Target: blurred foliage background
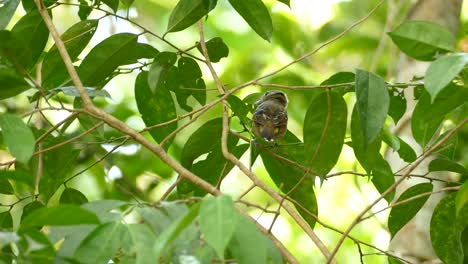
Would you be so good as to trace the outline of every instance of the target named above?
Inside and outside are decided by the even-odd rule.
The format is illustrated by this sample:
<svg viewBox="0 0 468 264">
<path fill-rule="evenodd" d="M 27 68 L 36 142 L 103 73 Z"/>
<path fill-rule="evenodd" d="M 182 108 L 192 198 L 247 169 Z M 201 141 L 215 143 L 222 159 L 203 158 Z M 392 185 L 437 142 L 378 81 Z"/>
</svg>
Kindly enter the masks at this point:
<svg viewBox="0 0 468 264">
<path fill-rule="evenodd" d="M 265 1 L 272 15 L 274 31 L 271 43 L 267 42 L 254 33 L 246 23 L 225 1 L 221 1 L 205 23 L 205 39 L 221 36 L 229 48 L 229 56 L 215 66 L 224 84 L 229 88 L 263 75 L 299 57 L 339 33 L 366 14 L 377 4 L 378 0 L 328 1 L 291 0 L 291 8 L 277 1 Z M 337 41 L 307 59 L 300 62 L 265 81 L 287 85 L 317 85 L 335 73 L 341 71 L 354 72 L 357 67 L 377 73 L 387 81 L 394 81 L 400 58 L 398 51 L 386 33 L 405 20 L 413 1 L 405 0 L 389 0 L 365 22 Z M 101 162 L 66 185 L 81 190 L 89 200 L 102 199 L 111 199 L 156 201 L 175 180 L 177 175 L 154 155 L 144 148 L 128 142 Z M 341 175 L 315 185 L 321 220 L 341 230 L 345 229 L 356 215 L 371 201 L 380 195 L 366 178 L 349 175 Z M 137 71 L 115 77 L 104 89 L 111 95 L 111 99 L 98 99 L 98 105 L 136 129 L 144 129 L 144 124 L 138 112 L 134 96 L 134 81 Z M 140 0 L 134 2 L 129 10 L 122 6 L 118 13 L 121 17 L 127 17 L 152 32 L 161 35 L 165 32 L 170 12 L 177 2 L 173 0 Z M 288 217 L 280 216 L 272 230 L 303 263 L 320 263 L 316 260 L 321 254 L 306 235 L 297 226 L 291 225 Z M 354 229 L 351 234 L 380 248 L 386 249 L 390 240 L 385 222 L 389 211 L 385 211 Z M 315 90 L 295 91 L 289 90 L 289 129 L 301 138 L 303 119 Z M 73 169 L 75 173 L 87 167 L 113 148 L 117 143 L 90 137 L 86 144 L 80 144 L 79 166 Z M 120 32 L 142 33 L 142 29 L 124 20 L 109 16 L 100 20 L 98 30 L 91 41 L 90 48 L 112 34 Z M 197 122 L 178 134 L 168 151 L 172 155 L 178 158 L 186 139 L 205 121 L 221 115 L 221 105 L 212 109 Z M 61 33 L 79 20 L 76 6 L 64 4 L 54 10 L 54 21 Z M 222 191 L 237 196 L 248 188 L 249 184 L 235 168 L 223 182 Z M 173 43 L 185 43 L 180 49 L 189 49 L 199 40 L 195 26 L 181 32 L 167 34 L 166 39 Z M 28 93 L 0 102 L 0 111 L 24 113 L 29 110 Z M 351 148 L 345 145 L 336 169 L 340 171 L 352 170 L 363 171 L 356 162 Z M 347 239 L 338 256 L 338 261 L 344 263 L 360 263 L 356 245 Z M 460 50 L 468 51 L 468 6 L 465 2 L 462 13 L 462 25 L 458 37 Z M 329 248 L 333 247 L 341 235 L 317 224 L 315 230 Z M 261 191 L 256 190 L 248 193 L 247 200 L 254 200 L 258 204 L 269 205 L 272 210 L 277 210 L 275 204 Z M 163 51 L 175 51 L 170 46 L 149 34 L 142 34 L 138 42 L 147 42 Z M 207 68 L 202 67 L 208 90 L 208 102 L 219 96 Z M 468 165 L 468 144 L 460 142 L 457 157 L 464 165 Z M 250 211 L 267 227 L 274 217 L 263 213 L 253 207 Z M 264 181 L 271 182 L 261 163 L 258 159 L 253 168 Z M 55 122 L 62 120 L 69 114 L 64 112 L 46 112 L 46 116 Z M 258 87 L 252 86 L 240 91 L 237 95 L 242 98 L 252 93 L 265 91 Z M 366 263 L 385 263 L 387 258 L 375 255 L 366 257 Z M 106 126 L 103 132 L 105 137 L 118 139 L 121 135 Z M 73 124 L 67 128 L 66 133 L 77 134 L 81 133 L 77 124 Z M 468 142 L 468 127 L 459 133 L 459 141 Z M 25 12 L 19 7 L 17 13 L 7 28 L 11 27 Z M 104 14 L 95 9 L 88 18 L 100 18 Z M 194 99 L 189 98 L 189 106 L 200 107 Z M 8 197 L 0 195 L 0 203 L 8 204 Z M 248 165 L 249 159 L 248 153 L 241 159 Z M 373 210 L 385 207 L 385 202 L 381 202 Z M 6 161 L 10 159 L 4 152 L 0 159 Z M 233 124 L 233 129 L 243 130 L 240 125 Z M 64 96 L 62 100 L 69 104 L 74 103 Z M 18 205 L 13 212 L 22 209 Z M 179 115 L 186 112 L 178 109 Z"/>
</svg>

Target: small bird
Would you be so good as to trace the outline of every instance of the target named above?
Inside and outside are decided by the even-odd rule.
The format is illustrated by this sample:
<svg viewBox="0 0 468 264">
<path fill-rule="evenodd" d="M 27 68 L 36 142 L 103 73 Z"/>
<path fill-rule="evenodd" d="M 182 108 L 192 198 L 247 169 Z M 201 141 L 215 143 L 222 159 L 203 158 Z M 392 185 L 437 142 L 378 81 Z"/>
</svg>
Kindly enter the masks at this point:
<svg viewBox="0 0 468 264">
<path fill-rule="evenodd" d="M 257 106 L 253 114 L 252 123 L 252 130 L 255 136 L 263 139 L 269 142 L 274 142 L 277 146 L 277 140 L 281 138 L 286 134 L 287 130 L 288 115 L 287 112 L 288 98 L 286 94 L 280 91 L 272 90 L 265 93 L 258 101 L 253 104 Z"/>
</svg>

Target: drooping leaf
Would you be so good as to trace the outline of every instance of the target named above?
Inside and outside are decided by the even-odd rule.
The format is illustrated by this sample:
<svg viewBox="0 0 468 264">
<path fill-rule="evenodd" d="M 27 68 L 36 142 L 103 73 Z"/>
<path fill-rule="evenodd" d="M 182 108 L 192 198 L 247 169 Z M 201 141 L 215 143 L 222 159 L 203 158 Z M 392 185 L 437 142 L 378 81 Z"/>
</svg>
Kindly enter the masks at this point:
<svg viewBox="0 0 468 264">
<path fill-rule="evenodd" d="M 11 214 L 10 211 L 0 212 L 0 229 L 12 229 L 13 227 L 13 219 Z"/>
<path fill-rule="evenodd" d="M 195 23 L 202 18 L 208 14 L 217 4 L 217 0 L 180 0 L 176 6 L 173 10 L 170 16 L 167 29 L 167 32 L 175 32 L 183 30 Z"/>
<path fill-rule="evenodd" d="M 156 89 L 152 90 L 148 84 L 148 72 L 142 71 L 138 76 L 135 82 L 135 96 L 138 108 L 143 120 L 148 127 L 168 121 L 177 118 L 176 108 L 170 92 L 164 87 L 157 87 Z M 161 127 L 150 130 L 150 134 L 157 142 L 161 142 L 165 138 L 173 131 L 177 128 L 177 124 L 175 121 L 174 123 Z M 167 148 L 172 141 L 171 139 L 166 146 Z"/>
<path fill-rule="evenodd" d="M 325 176 L 335 165 L 340 155 L 344 140 L 346 128 L 347 116 L 347 108 L 346 103 L 342 97 L 336 93 L 328 91 L 319 95 L 314 98 L 309 107 L 305 116 L 303 129 L 304 141 L 304 150 L 308 155 L 307 160 L 312 169 L 321 176 Z"/>
<path fill-rule="evenodd" d="M 231 252 L 236 260 L 240 263 L 251 263 L 264 264 L 268 263 L 267 260 L 267 255 L 268 257 L 266 238 L 257 228 L 254 224 L 245 217 L 239 214 L 236 217 L 238 218 L 237 222 L 237 226 L 242 228 L 237 228 L 234 233 L 228 247 Z"/>
<path fill-rule="evenodd" d="M 60 205 L 56 207 L 45 208 L 40 208 L 27 215 L 23 220 L 21 225 L 21 229 L 27 229 L 32 227 L 48 225 L 52 226 L 55 225 L 61 226 L 68 225 L 93 224 L 99 224 L 99 220 L 95 214 L 76 205 L 68 205 Z"/>
<path fill-rule="evenodd" d="M 101 87 L 104 83 L 106 79 L 110 78 L 115 69 L 119 66 L 127 62 L 129 57 L 133 55 L 133 51 L 137 44 L 138 36 L 130 33 L 118 33 L 120 34 L 115 34 L 104 40 L 95 46 L 83 60 L 78 69 L 79 76 L 85 86 L 96 86 Z"/>
<path fill-rule="evenodd" d="M 5 67 L 0 67 L 0 86 L 2 87 L 0 90 L 0 100 L 1 100 L 15 96 L 31 88 L 31 86 L 25 81 L 23 76 L 13 69 Z"/>
<path fill-rule="evenodd" d="M 390 187 L 395 183 L 395 178 L 390 166 L 386 160 L 379 154 L 375 161 L 374 165 L 372 169 L 372 177 L 371 181 L 379 192 L 381 195 Z M 395 194 L 395 190 L 394 190 L 388 194 L 383 198 L 389 203 L 392 201 Z"/>
<path fill-rule="evenodd" d="M 32 156 L 35 148 L 35 139 L 33 134 L 30 128 L 24 124 L 21 118 L 15 115 L 11 114 L 3 114 L 0 118 L 0 126 L 2 130 L 3 139 L 7 146 L 10 152 L 16 159 L 18 161 L 24 164 L 26 164 Z"/>
<path fill-rule="evenodd" d="M 74 61 L 87 45 L 95 33 L 98 26 L 99 20 L 83 20 L 73 25 L 62 34 L 61 38 L 64 43 L 71 60 Z M 68 72 L 64 64 L 60 54 L 55 45 L 54 45 L 45 56 L 42 65 L 42 79 L 43 77 L 42 87 L 49 89 L 57 87 L 66 82 L 69 78 Z"/>
<path fill-rule="evenodd" d="M 416 199 L 408 201 L 398 205 L 394 206 L 390 211 L 388 222 L 388 226 L 391 236 L 394 237 L 396 233 L 412 219 L 423 206 L 428 199 L 430 195 L 426 195 Z M 421 194 L 431 192 L 433 189 L 433 185 L 430 183 L 420 183 L 409 188 L 402 193 L 395 203 L 399 203 L 400 202 Z"/>
<path fill-rule="evenodd" d="M 224 259 L 224 251 L 237 227 L 238 214 L 235 210 L 234 204 L 230 197 L 222 195 L 217 197 L 209 197 L 201 203 L 200 212 L 200 229 L 207 244 L 214 248 L 219 258 Z"/>
<path fill-rule="evenodd" d="M 405 141 L 400 138 L 399 139 L 399 143 L 400 147 L 398 151 L 397 151 L 399 156 L 406 162 L 412 162 L 416 160 L 417 156 L 415 152 L 412 147 L 405 142 Z"/>
<path fill-rule="evenodd" d="M 10 194 L 14 194 L 14 190 L 13 187 L 9 181 L 5 178 L 0 178 L 0 194 L 5 194 L 9 195 Z"/>
<path fill-rule="evenodd" d="M 34 188 L 34 182 L 35 180 L 33 176 L 25 171 L 20 169 L 15 169 L 17 170 L 0 170 L 0 178 L 3 178 L 12 180 L 19 183 L 23 183 L 27 185 L 31 190 Z"/>
<path fill-rule="evenodd" d="M 403 93 L 399 93 L 398 91 L 392 91 L 394 92 L 390 92 L 390 102 L 388 114 L 392 118 L 394 123 L 397 124 L 398 122 L 404 114 L 406 110 L 406 100 Z"/>
<path fill-rule="evenodd" d="M 9 0 L 3 2 L 3 6 L 0 7 L 0 30 L 4 29 L 8 24 L 13 16 L 19 4 L 20 0 Z"/>
<path fill-rule="evenodd" d="M 468 53 L 457 53 L 455 54 L 449 55 L 438 59 L 431 63 L 427 70 L 425 74 L 424 81 L 424 86 L 427 91 L 431 96 L 431 103 L 433 103 L 440 91 L 450 83 L 463 69 L 467 65 L 468 61 Z"/>
<path fill-rule="evenodd" d="M 232 6 L 244 19 L 257 34 L 265 40 L 270 41 L 272 34 L 273 30 L 272 21 L 268 10 L 261 0 L 229 0 L 229 2 Z"/>
<path fill-rule="evenodd" d="M 468 169 L 466 168 L 462 165 L 454 161 L 446 159 L 435 159 L 430 162 L 429 167 L 429 171 L 449 171 L 462 174 L 463 175 L 467 175 L 468 177 Z"/>
<path fill-rule="evenodd" d="M 76 189 L 72 188 L 65 188 L 60 197 L 60 204 L 73 204 L 80 205 L 88 202 L 88 200 L 85 195 Z"/>
<path fill-rule="evenodd" d="M 205 43 L 210 60 L 210 61 L 215 63 L 218 62 L 223 58 L 228 56 L 229 54 L 229 50 L 228 46 L 224 43 L 223 39 L 219 37 L 215 37 L 205 42 Z M 202 53 L 201 45 L 199 43 L 196 48 Z"/>
<path fill-rule="evenodd" d="M 388 33 L 394 43 L 406 54 L 416 59 L 425 61 L 433 59 L 436 54 L 443 53 L 454 50 L 456 41 L 452 33 L 446 28 L 433 22 L 427 21 L 410 20 L 405 22 L 397 27 L 392 32 Z"/>
<path fill-rule="evenodd" d="M 389 108 L 389 95 L 384 80 L 379 76 L 372 73 L 361 70 L 356 70 L 356 94 L 357 100 L 356 104 L 361 128 L 364 139 L 365 146 L 371 143 L 379 134 L 384 124 Z"/>
</svg>

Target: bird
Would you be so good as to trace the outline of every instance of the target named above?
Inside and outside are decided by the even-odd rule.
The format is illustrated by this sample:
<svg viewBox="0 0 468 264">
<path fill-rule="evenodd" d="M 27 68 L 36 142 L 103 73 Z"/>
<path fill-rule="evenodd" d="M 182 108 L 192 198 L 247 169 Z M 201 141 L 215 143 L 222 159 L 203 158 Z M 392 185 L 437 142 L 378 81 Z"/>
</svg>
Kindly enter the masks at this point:
<svg viewBox="0 0 468 264">
<path fill-rule="evenodd" d="M 265 92 L 260 99 L 253 104 L 256 105 L 253 115 L 252 120 L 252 131 L 256 138 L 261 138 L 269 143 L 273 142 L 276 147 L 277 145 L 277 141 L 285 136 L 287 131 L 288 113 L 287 115 L 288 97 L 283 91 L 274 90 Z M 256 143 L 255 139 L 254 143 Z"/>
</svg>

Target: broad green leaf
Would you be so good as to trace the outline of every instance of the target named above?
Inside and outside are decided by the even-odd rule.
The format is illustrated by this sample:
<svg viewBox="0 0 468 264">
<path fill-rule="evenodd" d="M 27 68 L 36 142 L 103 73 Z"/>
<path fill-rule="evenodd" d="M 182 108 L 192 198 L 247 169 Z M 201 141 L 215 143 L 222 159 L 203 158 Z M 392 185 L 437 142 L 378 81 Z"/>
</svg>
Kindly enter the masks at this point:
<svg viewBox="0 0 468 264">
<path fill-rule="evenodd" d="M 451 193 L 443 198 L 434 209 L 430 225 L 430 236 L 433 248 L 437 256 L 445 263 L 449 263 L 462 264 L 464 256 L 461 241 L 461 235 L 468 222 L 468 210 L 463 210 L 458 216 L 456 213 L 456 208 L 455 201 L 457 193 Z"/>
<path fill-rule="evenodd" d="M 466 181 L 463 185 L 462 187 L 457 193 L 455 201 L 456 211 L 456 216 L 458 217 L 463 209 L 465 210 L 467 209 L 468 197 L 468 181 Z"/>
<path fill-rule="evenodd" d="M 79 4 L 79 6 L 78 15 L 81 20 L 86 20 L 93 10 L 93 9 L 92 5 L 91 7 L 87 0 L 78 0 Z"/>
<path fill-rule="evenodd" d="M 110 78 L 117 67 L 125 64 L 129 57 L 133 55 L 133 51 L 137 44 L 138 36 L 130 33 L 118 33 L 120 34 L 115 34 L 104 40 L 94 47 L 83 60 L 78 69 L 79 76 L 85 86 L 96 86 L 101 87 L 104 83 L 106 79 Z"/>
<path fill-rule="evenodd" d="M 356 72 L 356 94 L 357 100 L 356 104 L 358 112 L 359 120 L 365 145 L 366 146 L 376 139 L 383 127 L 389 108 L 389 95 L 384 80 L 378 75 L 358 69 Z"/>
<path fill-rule="evenodd" d="M 229 54 L 229 50 L 228 46 L 224 43 L 223 39 L 219 37 L 215 37 L 205 42 L 205 43 L 210 61 L 215 63 L 218 62 L 223 58 L 228 56 Z M 202 53 L 201 45 L 199 43 L 196 48 Z"/>
<path fill-rule="evenodd" d="M 0 87 L 1 85 L 0 94 L 0 100 L 1 100 L 15 96 L 31 88 L 31 86 L 25 81 L 24 77 L 17 72 L 13 69 L 5 67 L 0 67 Z"/>
<path fill-rule="evenodd" d="M 119 2 L 119 0 L 101 0 L 104 4 L 111 8 L 114 12 L 115 14 L 118 10 Z"/>
<path fill-rule="evenodd" d="M 353 83 L 355 80 L 355 73 L 351 72 L 339 72 L 331 76 L 320 84 L 321 85 L 335 85 L 349 83 Z M 353 91 L 355 90 L 355 86 L 354 84 L 352 85 L 345 85 L 341 87 L 335 87 L 331 90 L 336 93 L 343 95 L 348 92 Z"/>
<path fill-rule="evenodd" d="M 137 45 L 133 48 L 132 53 L 127 59 L 126 61 L 121 64 L 130 64 L 137 63 L 139 59 L 151 59 L 155 57 L 159 52 L 157 49 L 150 45 L 145 43 L 137 43 Z"/>
<path fill-rule="evenodd" d="M 116 255 L 118 250 L 122 244 L 127 231 L 125 225 L 118 222 L 114 222 L 108 223 L 99 226 L 86 237 L 81 243 L 72 258 L 81 263 L 108 263 L 109 260 Z"/>
<path fill-rule="evenodd" d="M 125 226 L 127 229 L 127 238 L 122 240 L 125 255 L 129 258 L 127 259 L 129 263 L 138 264 L 143 264 L 150 263 L 154 262 L 155 258 L 152 246 L 156 238 L 152 230 L 147 225 L 143 224 L 129 224 Z"/>
<path fill-rule="evenodd" d="M 39 201 L 35 200 L 30 203 L 26 204 L 23 208 L 22 214 L 21 217 L 21 222 L 30 214 L 36 210 L 40 209 L 45 207 L 44 204 Z"/>
<path fill-rule="evenodd" d="M 61 38 L 64 43 L 70 57 L 72 61 L 76 60 L 77 58 L 90 41 L 97 29 L 99 20 L 83 20 L 73 25 L 62 34 Z M 66 82 L 69 78 L 69 75 L 58 50 L 55 45 L 54 45 L 45 56 L 42 65 L 42 76 L 43 80 L 42 87 L 49 89 L 60 86 Z"/>
<path fill-rule="evenodd" d="M 456 133 L 451 136 L 451 137 L 438 147 L 433 152 L 446 158 L 451 160 L 455 159 L 455 157 L 459 148 L 459 135 Z M 441 134 L 436 140 L 436 142 L 440 141 L 443 138 L 445 138 L 445 136 L 453 131 L 453 129 L 448 129 L 448 130 Z"/>
<path fill-rule="evenodd" d="M 417 156 L 415 152 L 412 147 L 405 142 L 405 141 L 400 138 L 399 139 L 399 143 L 400 147 L 397 152 L 400 157 L 401 158 L 406 162 L 412 162 L 416 160 Z"/>
<path fill-rule="evenodd" d="M 382 139 L 387 145 L 393 149 L 393 151 L 398 151 L 400 148 L 400 141 L 399 137 L 393 134 L 392 133 L 388 128 L 384 127 L 381 134 L 382 138 Z"/>
<path fill-rule="evenodd" d="M 14 194 L 14 190 L 12 185 L 11 184 L 8 180 L 8 179 L 0 177 L 0 194 L 5 194 L 9 195 L 10 194 Z"/>
<path fill-rule="evenodd" d="M 238 216 L 234 206 L 234 204 L 230 197 L 224 195 L 216 197 L 210 197 L 203 201 L 201 204 L 199 215 L 200 215 L 200 229 L 207 244 L 214 248 L 219 258 L 224 259 L 224 251 L 237 227 L 238 220 Z"/>
<path fill-rule="evenodd" d="M 425 88 L 431 96 L 431 102 L 435 102 L 434 101 L 441 90 L 449 84 L 464 68 L 468 62 L 468 53 L 458 53 L 439 58 L 431 63 L 427 70 L 425 74 L 424 80 L 424 84 Z"/>
<path fill-rule="evenodd" d="M 6 0 L 3 2 L 3 6 L 0 7 L 0 30 L 5 28 L 7 26 L 15 12 L 19 4 L 20 0 Z"/>
<path fill-rule="evenodd" d="M 463 175 L 468 175 L 468 169 L 466 168 L 462 165 L 454 161 L 446 159 L 435 159 L 430 162 L 429 167 L 429 171 L 449 171 L 462 174 Z"/>
<path fill-rule="evenodd" d="M 394 237 L 396 233 L 412 219 L 423 206 L 428 199 L 430 195 L 427 195 L 404 203 L 399 205 L 394 206 L 390 211 L 388 222 L 388 226 L 391 236 Z M 402 193 L 395 203 L 403 201 L 424 193 L 432 192 L 434 186 L 430 183 L 420 183 L 409 188 Z"/>
<path fill-rule="evenodd" d="M 15 115 L 11 114 L 3 114 L 0 118 L 0 126 L 2 130 L 3 139 L 7 146 L 10 152 L 16 159 L 18 161 L 24 164 L 26 164 L 32 156 L 35 148 L 35 139 L 33 134 L 30 128 L 24 124 L 21 118 Z"/>
<path fill-rule="evenodd" d="M 135 97 L 138 109 L 146 126 L 152 126 L 177 118 L 176 108 L 169 90 L 164 87 L 157 87 L 156 89 L 152 90 L 148 84 L 148 72 L 142 71 L 137 77 L 135 84 Z M 177 122 L 161 127 L 150 130 L 150 133 L 154 140 L 160 142 L 165 138 L 173 131 L 177 128 Z M 171 139 L 165 146 L 167 149 L 172 141 Z"/>
<path fill-rule="evenodd" d="M 167 32 L 175 32 L 183 30 L 195 23 L 202 18 L 208 14 L 217 4 L 217 0 L 179 0 L 176 6 L 173 10 L 170 16 L 167 29 Z"/>
<path fill-rule="evenodd" d="M 155 56 L 154 60 L 149 71 L 147 80 L 152 92 L 160 88 L 164 88 L 166 86 L 168 70 L 173 66 L 176 61 L 177 57 L 175 53 L 169 52 L 161 52 Z"/>
<path fill-rule="evenodd" d="M 307 155 L 307 163 L 311 166 L 312 170 L 322 177 L 326 175 L 335 165 L 340 155 L 344 140 L 346 128 L 347 116 L 347 108 L 346 103 L 342 97 L 336 93 L 327 91 L 315 97 L 311 103 L 305 115 L 303 131 L 304 139 L 304 150 Z"/>
<path fill-rule="evenodd" d="M 266 7 L 261 0 L 229 0 L 229 2 L 232 6 L 244 19 L 257 34 L 265 40 L 270 41 L 272 34 L 273 30 L 272 21 L 270 16 Z"/>
<path fill-rule="evenodd" d="M 441 91 L 434 102 L 431 105 L 429 93 L 425 92 L 423 93 L 418 102 L 412 115 L 411 124 L 412 133 L 415 140 L 424 148 L 434 136 L 439 136 L 435 134 L 438 128 L 447 114 L 461 105 L 466 103 L 466 98 L 468 98 L 468 89 L 450 84 Z"/>
<path fill-rule="evenodd" d="M 253 223 L 245 217 L 239 214 L 238 213 L 236 217 L 238 220 L 237 226 L 242 227 L 236 229 L 233 235 L 228 247 L 231 252 L 238 263 L 247 263 L 266 264 L 268 254 L 267 249 L 266 238 L 257 228 L 254 223 Z"/>
<path fill-rule="evenodd" d="M 394 123 L 397 124 L 398 122 L 404 114 L 406 110 L 406 100 L 403 93 L 399 93 L 398 91 L 392 91 L 394 92 L 390 92 L 390 103 L 388 113 L 389 116 L 392 117 Z"/>
<path fill-rule="evenodd" d="M 2 230 L 8 229 L 12 229 L 13 227 L 13 221 L 12 216 L 10 212 L 11 211 L 0 212 L 0 229 L 4 229 Z"/>
<path fill-rule="evenodd" d="M 379 153 L 381 145 L 381 140 L 378 136 L 374 141 L 367 145 L 363 136 L 358 114 L 357 108 L 356 104 L 352 112 L 351 123 L 351 137 L 352 141 L 351 145 L 355 154 L 356 158 L 369 175 L 370 174 L 376 161 L 380 154 Z"/>
<path fill-rule="evenodd" d="M 60 204 L 73 204 L 80 205 L 88 202 L 88 200 L 84 194 L 77 190 L 73 188 L 65 188 L 60 197 Z"/>
<path fill-rule="evenodd" d="M 23 183 L 25 184 L 32 189 L 34 188 L 35 179 L 32 175 L 22 170 L 0 170 L 0 178 L 3 178 L 12 180 L 19 183 Z"/>
<path fill-rule="evenodd" d="M 446 28 L 433 22 L 427 21 L 410 20 L 405 22 L 397 27 L 393 31 L 388 33 L 394 43 L 406 54 L 416 59 L 425 61 L 432 60 L 437 53 L 445 53 L 454 50 L 456 41 L 452 33 Z"/>
<path fill-rule="evenodd" d="M 25 14 L 16 24 L 15 24 L 11 31 L 11 38 L 8 47 L 3 51 L 7 54 L 7 58 L 14 64 L 21 65 L 28 72 L 35 64 L 44 49 L 48 39 L 49 32 L 40 14 L 36 11 Z"/>
<path fill-rule="evenodd" d="M 247 116 L 249 113 L 249 107 L 240 99 L 236 96 L 234 95 L 230 95 L 227 99 L 227 100 L 232 111 L 239 119 L 244 127 L 248 130 L 250 131 L 251 127 L 251 121 Z"/>
<path fill-rule="evenodd" d="M 375 161 L 374 165 L 372 169 L 372 177 L 371 181 L 379 192 L 381 194 L 383 193 L 390 187 L 395 183 L 395 178 L 390 166 L 386 160 L 379 154 Z M 387 202 L 389 203 L 392 201 L 395 194 L 395 190 L 394 190 L 384 197 Z"/>
<path fill-rule="evenodd" d="M 95 214 L 87 210 L 75 205 L 60 205 L 56 207 L 46 208 L 40 208 L 27 215 L 23 220 L 21 225 L 21 229 L 27 229 L 32 227 L 43 226 L 45 225 L 50 226 L 79 225 L 82 224 L 99 224 L 99 220 Z"/>
</svg>

